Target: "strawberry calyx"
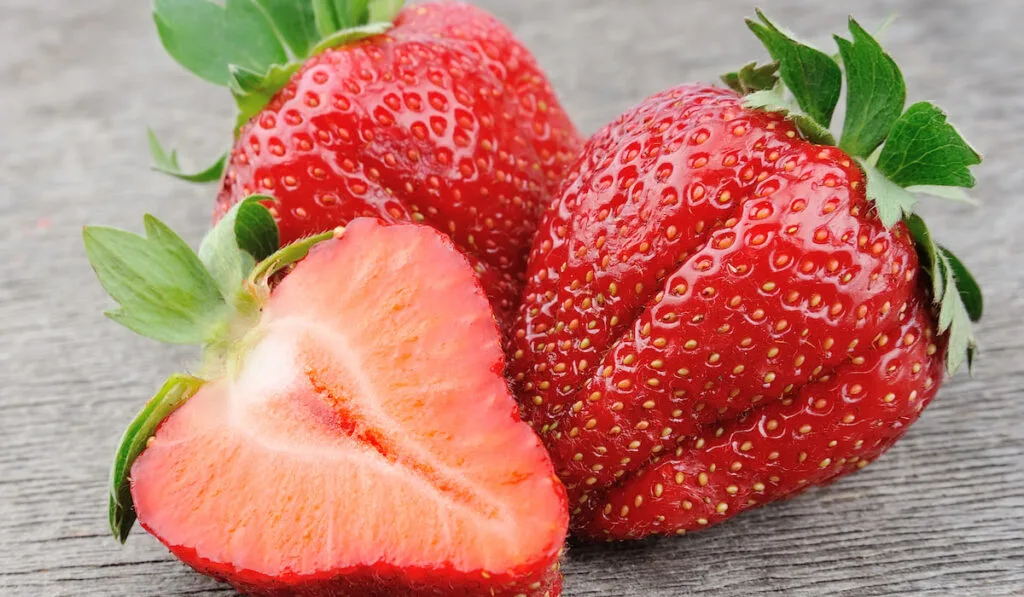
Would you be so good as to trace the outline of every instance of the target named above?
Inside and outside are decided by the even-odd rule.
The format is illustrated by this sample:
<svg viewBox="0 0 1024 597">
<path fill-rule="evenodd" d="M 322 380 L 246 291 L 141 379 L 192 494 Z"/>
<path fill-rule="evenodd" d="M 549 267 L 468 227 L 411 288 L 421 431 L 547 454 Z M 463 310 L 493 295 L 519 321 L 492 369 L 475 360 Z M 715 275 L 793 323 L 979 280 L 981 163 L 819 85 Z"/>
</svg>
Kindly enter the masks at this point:
<svg viewBox="0 0 1024 597">
<path fill-rule="evenodd" d="M 197 392 L 206 381 L 186 374 L 173 374 L 131 422 L 123 435 L 118 447 L 111 470 L 109 506 L 109 524 L 114 535 L 122 544 L 126 542 L 129 533 L 136 519 L 128 476 L 131 466 L 143 451 L 149 439 L 155 435 L 158 425 Z"/>
<path fill-rule="evenodd" d="M 872 35 L 851 17 L 849 21 L 850 39 L 834 35 L 839 52 L 833 56 L 797 39 L 757 10 L 757 19 L 748 19 L 747 24 L 767 49 L 774 63 L 762 67 L 752 63 L 722 77 L 725 84 L 745 96 L 745 107 L 785 113 L 811 143 L 837 146 L 853 158 L 866 174 L 866 196 L 873 204 L 879 220 L 889 229 L 902 221 L 913 235 L 924 273 L 931 282 L 928 289 L 938 313 L 938 332 L 947 335 L 946 371 L 951 375 L 966 361 L 970 367 L 977 349 L 970 323 L 980 319 L 984 302 L 977 282 L 958 258 L 933 240 L 923 220 L 914 211 L 918 194 L 971 203 L 965 191 L 976 184 L 970 168 L 981 163 L 981 157 L 948 121 L 945 112 L 930 102 L 919 102 L 905 108 L 907 90 L 899 66 Z M 846 88 L 846 112 L 840 136 L 833 135 L 830 125 L 845 82 Z"/>
<path fill-rule="evenodd" d="M 226 0 L 222 5 L 210 0 L 154 0 L 153 16 L 162 44 L 170 56 L 183 67 L 206 81 L 229 89 L 237 105 L 236 133 L 250 119 L 260 112 L 310 57 L 329 49 L 384 33 L 390 29 L 404 4 L 404 0 Z M 222 154 L 209 166 L 193 173 L 181 170 L 176 152 L 165 150 L 154 133 L 149 131 L 149 146 L 154 169 L 191 182 L 210 182 L 219 179 L 223 172 L 227 154 Z"/>
<path fill-rule="evenodd" d="M 278 248 L 278 228 L 271 214 L 260 202 L 267 198 L 254 194 L 238 204 L 208 234 L 195 252 L 172 230 L 150 214 L 144 217 L 145 236 L 107 227 L 87 227 L 82 231 L 87 256 L 102 286 L 120 306 L 104 314 L 138 334 L 171 344 L 191 344 L 203 346 L 203 361 L 196 374 L 174 374 L 146 404 L 127 429 L 119 445 L 111 471 L 109 511 L 111 531 L 123 544 L 135 520 L 128 478 L 129 470 L 161 422 L 199 390 L 207 381 L 233 375 L 257 336 L 259 315 L 270 294 L 270 279 L 278 272 L 304 258 L 314 245 L 342 234 L 341 228 Z"/>
</svg>

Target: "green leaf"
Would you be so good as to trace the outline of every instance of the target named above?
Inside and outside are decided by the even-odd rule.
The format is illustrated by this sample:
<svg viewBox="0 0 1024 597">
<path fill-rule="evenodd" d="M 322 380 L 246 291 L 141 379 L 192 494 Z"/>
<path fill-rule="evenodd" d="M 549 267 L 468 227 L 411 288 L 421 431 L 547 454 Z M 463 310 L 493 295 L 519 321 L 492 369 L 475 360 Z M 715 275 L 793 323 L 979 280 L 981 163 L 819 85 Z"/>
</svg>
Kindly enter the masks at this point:
<svg viewBox="0 0 1024 597">
<path fill-rule="evenodd" d="M 782 31 L 767 18 L 761 11 L 756 11 L 761 23 L 748 19 L 747 24 L 754 33 L 763 43 L 774 60 L 779 63 L 779 74 L 795 98 L 802 111 L 825 129 L 830 126 L 833 113 L 839 98 L 842 84 L 842 71 L 833 58 L 818 50 L 797 41 Z"/>
<path fill-rule="evenodd" d="M 278 33 L 265 10 L 258 0 L 226 0 L 224 11 L 226 37 L 225 42 L 228 49 L 229 65 L 235 65 L 259 71 L 264 71 L 274 64 L 282 64 L 288 62 L 290 58 L 285 41 Z"/>
<path fill-rule="evenodd" d="M 973 363 L 973 358 L 976 345 L 971 328 L 971 320 L 965 305 L 960 299 L 954 278 L 952 266 L 943 253 L 939 253 L 940 265 L 946 281 L 946 286 L 940 307 L 938 332 L 947 334 L 947 343 L 946 366 L 947 372 L 951 377 L 965 361 L 969 360 Z"/>
<path fill-rule="evenodd" d="M 258 263 L 249 276 L 249 281 L 257 286 L 264 285 L 269 278 L 286 267 L 303 259 L 315 245 L 337 237 L 345 229 L 340 228 L 298 240 L 281 248 Z"/>
<path fill-rule="evenodd" d="M 843 131 L 839 147 L 854 157 L 867 157 L 884 141 L 893 125 L 902 113 L 906 98 L 906 89 L 901 72 L 895 61 L 885 52 L 876 40 L 851 18 L 849 26 L 853 41 L 836 36 L 845 71 L 847 84 L 847 107 Z"/>
<path fill-rule="evenodd" d="M 785 86 L 780 83 L 770 90 L 755 91 L 744 98 L 743 106 L 753 109 L 761 109 L 774 112 L 783 112 L 797 126 L 807 139 L 814 143 L 826 145 L 835 145 L 835 139 L 827 128 L 822 126 L 815 120 L 806 114 L 791 100 L 785 96 Z"/>
<path fill-rule="evenodd" d="M 771 89 L 775 87 L 778 81 L 778 64 L 774 63 L 758 66 L 755 62 L 751 62 L 735 72 L 725 74 L 721 78 L 724 83 L 733 90 L 745 95 L 758 91 Z"/>
<path fill-rule="evenodd" d="M 315 28 L 312 0 L 227 0 L 223 5 L 207 0 L 154 0 L 154 17 L 163 45 L 171 56 L 185 68 L 208 81 L 226 87 L 231 83 L 230 69 L 232 65 L 260 73 L 267 73 L 272 66 L 303 60 L 320 37 Z"/>
<path fill-rule="evenodd" d="M 313 0 L 313 10 L 317 29 L 320 34 L 321 39 L 326 38 L 338 31 L 367 24 L 369 20 L 369 13 L 368 0 Z"/>
<path fill-rule="evenodd" d="M 382 22 L 377 22 L 341 30 L 325 38 L 317 44 L 313 50 L 313 54 L 318 54 L 328 49 L 351 43 L 366 38 L 385 33 L 392 27 L 392 23 Z"/>
<path fill-rule="evenodd" d="M 970 272 L 954 254 L 940 244 L 938 248 L 951 270 L 959 296 L 971 321 L 976 322 L 981 319 L 983 312 L 983 297 L 980 287 Z"/>
<path fill-rule="evenodd" d="M 273 201 L 272 197 L 261 195 L 252 195 L 233 206 L 202 241 L 198 253 L 200 259 L 217 282 L 223 296 L 236 298 L 242 286 L 242 282 L 251 272 L 257 261 L 264 259 L 278 249 L 279 237 L 276 221 L 261 201 Z"/>
<path fill-rule="evenodd" d="M 866 160 L 859 158 L 855 158 L 865 172 L 867 184 L 866 192 L 867 198 L 873 202 L 879 218 L 885 227 L 890 229 L 906 216 L 912 213 L 916 200 L 913 194 L 892 182 Z"/>
<path fill-rule="evenodd" d="M 370 0 L 368 8 L 368 23 L 376 23 L 380 22 L 393 23 L 404 6 L 404 0 Z"/>
<path fill-rule="evenodd" d="M 309 56 L 312 48 L 320 38 L 315 23 L 312 0 L 255 0 L 264 11 L 277 36 L 282 42 L 288 55 L 289 61 L 301 60 Z"/>
<path fill-rule="evenodd" d="M 193 173 L 183 173 L 180 167 L 176 151 L 166 152 L 155 133 L 152 129 L 148 129 L 148 143 L 153 169 L 180 179 L 197 183 L 217 181 L 221 178 L 228 156 L 226 152 L 219 157 L 217 161 L 201 171 Z"/>
<path fill-rule="evenodd" d="M 934 301 L 938 302 L 944 291 L 944 277 L 936 274 L 936 270 L 939 266 L 939 260 L 938 247 L 934 242 L 928 229 L 922 218 L 914 213 L 903 220 L 914 239 L 921 263 L 921 269 L 930 277 L 932 285 L 930 290 Z"/>
<path fill-rule="evenodd" d="M 262 195 L 252 195 L 243 200 L 239 205 L 234 226 L 234 230 L 237 246 L 258 261 L 264 260 L 280 248 L 279 230 L 275 220 L 264 203 L 274 201 L 273 197 Z"/>
<path fill-rule="evenodd" d="M 231 79 L 229 87 L 235 99 L 239 111 L 235 129 L 239 129 L 253 117 L 260 113 L 278 91 L 287 85 L 292 75 L 301 68 L 301 63 L 296 62 L 283 65 L 273 65 L 264 73 L 259 73 L 243 67 L 233 65 L 229 67 Z"/>
<path fill-rule="evenodd" d="M 934 271 L 935 275 L 940 275 L 943 279 L 944 290 L 939 302 L 940 309 L 938 321 L 938 332 L 941 334 L 946 332 L 953 322 L 956 305 L 959 301 L 955 280 L 953 276 L 952 268 L 949 264 L 944 255 L 940 252 L 938 255 L 938 268 Z"/>
<path fill-rule="evenodd" d="M 201 344 L 213 339 L 227 315 L 227 305 L 215 281 L 198 257 L 181 238 L 153 216 L 145 215 L 146 238 L 121 230 L 102 227 L 85 227 L 83 235 L 87 256 L 101 284 L 120 307 L 105 313 L 112 319 L 140 334 L 160 341 L 177 344 Z"/>
<path fill-rule="evenodd" d="M 921 102 L 911 106 L 895 123 L 879 158 L 878 168 L 895 183 L 903 187 L 930 185 L 972 188 L 976 182 L 968 167 L 981 163 L 981 157 L 961 136 L 952 125 L 948 124 L 946 115 L 937 107 L 927 102 Z"/>
<path fill-rule="evenodd" d="M 130 473 L 132 465 L 146 447 L 148 441 L 155 433 L 158 426 L 175 410 L 195 394 L 204 383 L 202 379 L 180 374 L 171 376 L 135 418 L 124 433 L 115 456 L 111 471 L 109 505 L 109 521 L 111 530 L 116 538 L 122 543 L 126 541 L 136 518 L 130 487 Z"/>
<path fill-rule="evenodd" d="M 916 194 L 928 195 L 956 202 L 976 206 L 981 203 L 969 195 L 963 188 L 955 187 L 928 185 L 918 185 L 905 188 L 907 191 Z"/>
<path fill-rule="evenodd" d="M 224 8 L 208 0 L 154 0 L 154 20 L 162 43 L 167 52 L 183 67 L 209 82 L 222 86 L 227 84 L 227 65 L 231 62 L 230 49 L 225 40 L 227 35 Z"/>
<path fill-rule="evenodd" d="M 225 0 L 223 4 L 208 0 L 154 0 L 154 19 L 164 47 L 179 64 L 206 80 L 230 89 L 239 108 L 236 131 L 264 108 L 309 57 L 320 51 L 388 31 L 403 4 L 403 0 Z M 182 178 L 211 180 L 221 174 L 226 158 L 196 176 L 182 174 L 176 164 L 176 155 L 160 150 L 159 168 Z"/>
<path fill-rule="evenodd" d="M 971 328 L 971 321 L 976 321 L 982 315 L 982 295 L 977 283 L 959 260 L 948 251 L 936 245 L 922 219 L 916 215 L 911 215 L 904 220 L 914 239 L 920 258 L 922 271 L 931 278 L 932 284 L 930 289 L 934 304 L 938 306 L 938 334 L 947 334 L 946 370 L 952 376 L 965 360 L 972 366 L 977 347 Z"/>
</svg>

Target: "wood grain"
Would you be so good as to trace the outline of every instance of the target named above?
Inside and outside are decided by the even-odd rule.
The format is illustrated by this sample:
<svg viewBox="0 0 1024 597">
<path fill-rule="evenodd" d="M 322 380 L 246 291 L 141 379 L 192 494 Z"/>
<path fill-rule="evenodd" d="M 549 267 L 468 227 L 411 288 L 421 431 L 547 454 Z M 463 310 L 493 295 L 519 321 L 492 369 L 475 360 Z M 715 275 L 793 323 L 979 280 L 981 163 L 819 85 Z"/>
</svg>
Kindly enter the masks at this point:
<svg viewBox="0 0 1024 597">
<path fill-rule="evenodd" d="M 106 470 L 121 429 L 166 374 L 190 360 L 190 351 L 163 348 L 125 332 L 99 315 L 106 302 L 80 250 L 80 226 L 88 221 L 138 229 L 142 211 L 153 212 L 196 242 L 208 222 L 212 190 L 187 186 L 147 171 L 143 130 L 148 123 L 194 156 L 210 157 L 227 141 L 230 106 L 227 94 L 193 80 L 163 55 L 152 28 L 146 0 L 67 2 L 4 0 L 0 30 L 0 249 L 5 261 L 0 283 L 0 595 L 172 596 L 224 594 L 228 590 L 185 569 L 152 539 L 138 531 L 122 549 L 105 529 Z M 863 0 L 853 4 L 812 0 L 761 0 L 764 9 L 813 41 L 828 44 L 827 32 L 841 30 L 848 5 L 870 26 L 894 11 L 902 14 L 886 39 L 911 82 L 911 98 L 938 100 L 989 159 L 979 173 L 982 209 L 928 207 L 932 230 L 970 264 L 986 292 L 986 317 L 979 330 L 983 351 L 976 378 L 953 379 L 903 442 L 867 471 L 789 502 L 763 508 L 699 535 L 613 546 L 572 546 L 566 568 L 566 596 L 586 596 L 975 596 L 1024 596 L 1024 266 L 1024 190 L 1024 4 L 1016 0 Z M 481 2 L 508 22 L 537 53 L 581 127 L 590 132 L 648 94 L 685 80 L 713 80 L 718 73 L 761 54 L 740 20 L 753 11 L 749 0 L 490 0 Z"/>
</svg>

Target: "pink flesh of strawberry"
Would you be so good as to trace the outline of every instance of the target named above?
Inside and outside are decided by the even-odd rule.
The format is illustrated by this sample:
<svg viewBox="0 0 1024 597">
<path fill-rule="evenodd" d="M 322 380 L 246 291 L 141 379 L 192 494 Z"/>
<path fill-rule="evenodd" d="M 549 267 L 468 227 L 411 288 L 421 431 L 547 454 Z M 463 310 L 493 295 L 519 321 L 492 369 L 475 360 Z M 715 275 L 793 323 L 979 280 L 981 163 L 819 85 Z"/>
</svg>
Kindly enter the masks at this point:
<svg viewBox="0 0 1024 597">
<path fill-rule="evenodd" d="M 276 288 L 264 311 L 256 339 L 236 379 L 211 383 L 169 418 L 132 469 L 133 495 L 141 523 L 188 563 L 257 594 L 271 582 L 323 594 L 329 587 L 356 595 L 403 594 L 445 586 L 504 594 L 510 582 L 537 583 L 535 596 L 553 590 L 567 520 L 564 493 L 536 436 L 519 418 L 501 375 L 503 364 L 495 322 L 467 262 L 440 233 L 419 225 L 384 226 L 368 220 L 356 220 L 341 239 L 320 245 Z"/>
</svg>

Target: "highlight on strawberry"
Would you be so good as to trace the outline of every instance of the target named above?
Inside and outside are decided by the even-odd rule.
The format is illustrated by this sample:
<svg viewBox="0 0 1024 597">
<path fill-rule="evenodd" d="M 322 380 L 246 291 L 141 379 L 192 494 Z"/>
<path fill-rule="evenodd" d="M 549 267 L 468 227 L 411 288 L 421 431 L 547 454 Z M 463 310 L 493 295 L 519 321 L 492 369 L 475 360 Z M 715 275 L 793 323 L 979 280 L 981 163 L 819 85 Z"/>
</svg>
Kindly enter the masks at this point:
<svg viewBox="0 0 1024 597">
<path fill-rule="evenodd" d="M 975 355 L 971 323 L 982 315 L 982 294 L 969 272 L 951 252 L 935 242 L 914 207 L 919 194 L 963 200 L 975 180 L 969 170 L 981 160 L 935 105 L 923 101 L 907 107 L 903 74 L 877 41 L 851 18 L 849 37 L 838 37 L 835 57 L 796 40 L 759 13 L 749 25 L 773 59 L 768 66 L 749 65 L 724 77 L 730 89 L 687 84 L 656 94 L 620 117 L 590 139 L 542 222 L 530 256 L 527 285 L 509 349 L 510 369 L 524 416 L 542 436 L 569 491 L 573 533 L 586 538 L 617 540 L 703 529 L 757 506 L 788 497 L 865 467 L 898 440 L 936 394 L 944 378 Z M 846 112 L 841 135 L 834 138 L 829 128 L 845 80 Z"/>
<path fill-rule="evenodd" d="M 502 375 L 504 359 L 491 310 L 471 266 L 448 238 L 428 226 L 356 218 L 345 228 L 296 241 L 279 249 L 276 223 L 257 195 L 235 205 L 204 240 L 197 254 L 156 218 L 145 217 L 146 237 L 110 228 L 88 227 L 84 233 L 86 251 L 101 283 L 120 306 L 107 315 L 135 332 L 164 342 L 203 345 L 203 358 L 194 372 L 172 375 L 126 430 L 111 473 L 110 528 L 123 543 L 136 519 L 184 563 L 251 595 L 482 595 L 558 597 L 561 585 L 559 562 L 568 521 L 565 493 L 536 434 L 522 421 Z M 287 268 L 289 274 L 271 288 L 270 279 Z"/>
<path fill-rule="evenodd" d="M 228 88 L 239 107 L 233 147 L 212 166 L 198 173 L 182 173 L 176 152 L 167 152 L 150 132 L 151 148 L 156 168 L 191 181 L 221 181 L 214 218 L 219 219 L 241 200 L 257 192 L 277 220 L 283 244 L 342 225 L 359 216 L 426 223 L 449 235 L 470 258 L 494 306 L 499 322 L 506 323 L 518 301 L 529 245 L 541 214 L 583 143 L 533 56 L 498 19 L 471 5 L 447 2 L 419 4 L 403 8 L 403 0 L 228 0 L 221 5 L 208 0 L 155 0 L 154 17 L 163 46 L 178 63 L 204 80 Z"/>
</svg>

